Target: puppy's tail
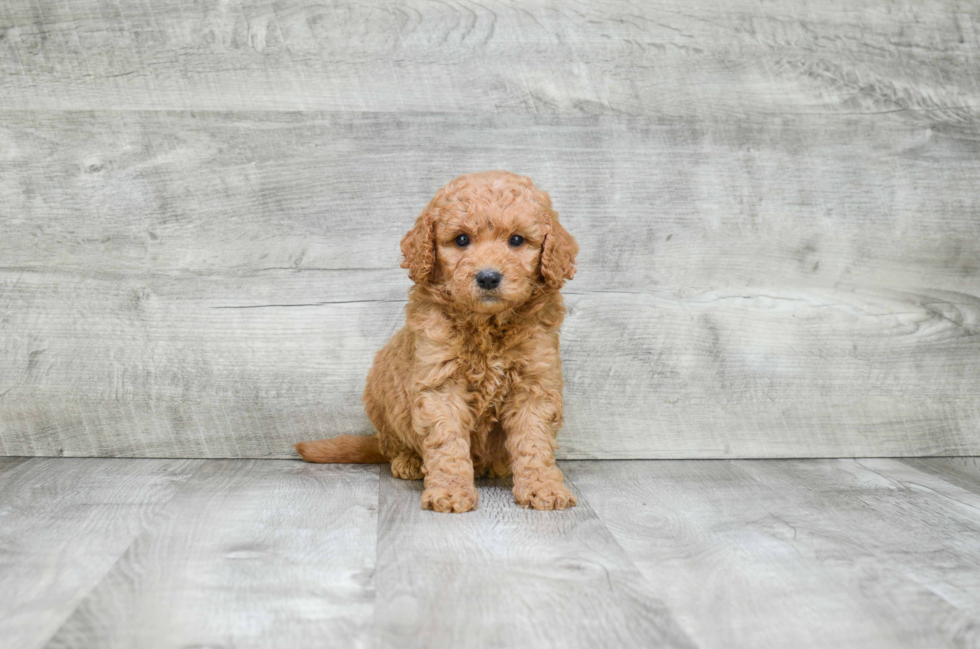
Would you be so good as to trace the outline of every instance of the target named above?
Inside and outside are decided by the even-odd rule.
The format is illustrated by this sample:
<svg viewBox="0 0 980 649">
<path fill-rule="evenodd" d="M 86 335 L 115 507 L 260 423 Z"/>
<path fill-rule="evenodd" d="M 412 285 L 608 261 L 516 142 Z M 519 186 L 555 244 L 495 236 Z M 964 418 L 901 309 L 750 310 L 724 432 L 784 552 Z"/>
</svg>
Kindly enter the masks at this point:
<svg viewBox="0 0 980 649">
<path fill-rule="evenodd" d="M 338 437 L 316 441 L 300 442 L 294 446 L 305 461 L 316 463 L 343 463 L 362 464 L 387 463 L 388 459 L 381 453 L 377 435 L 364 436 L 360 435 L 343 435 Z"/>
</svg>

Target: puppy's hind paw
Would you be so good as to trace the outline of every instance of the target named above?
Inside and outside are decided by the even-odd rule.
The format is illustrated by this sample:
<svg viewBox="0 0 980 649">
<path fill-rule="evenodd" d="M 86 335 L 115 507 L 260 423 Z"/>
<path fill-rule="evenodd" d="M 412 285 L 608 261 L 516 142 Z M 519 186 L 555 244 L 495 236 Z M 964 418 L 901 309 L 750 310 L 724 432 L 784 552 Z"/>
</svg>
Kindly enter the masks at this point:
<svg viewBox="0 0 980 649">
<path fill-rule="evenodd" d="M 408 452 L 402 452 L 393 458 L 390 466 L 393 476 L 400 479 L 409 480 L 418 480 L 423 478 L 422 465 L 422 460 L 417 454 Z"/>
<path fill-rule="evenodd" d="M 577 499 L 567 487 L 561 482 L 537 482 L 535 483 L 521 483 L 515 484 L 513 491 L 516 503 L 525 508 L 532 508 L 536 510 L 563 510 L 577 505 Z"/>
<path fill-rule="evenodd" d="M 443 513 L 462 513 L 476 509 L 479 497 L 476 488 L 471 486 L 461 487 L 456 486 L 452 487 L 431 487 L 424 490 L 421 499 L 422 508 Z"/>
</svg>

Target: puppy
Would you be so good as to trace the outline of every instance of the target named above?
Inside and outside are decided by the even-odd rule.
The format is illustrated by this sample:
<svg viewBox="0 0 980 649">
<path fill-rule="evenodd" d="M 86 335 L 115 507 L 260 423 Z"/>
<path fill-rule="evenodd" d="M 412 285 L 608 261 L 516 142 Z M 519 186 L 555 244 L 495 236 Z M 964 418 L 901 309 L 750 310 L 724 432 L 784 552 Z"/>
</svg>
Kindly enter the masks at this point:
<svg viewBox="0 0 980 649">
<path fill-rule="evenodd" d="M 371 436 L 345 436 L 295 445 L 302 458 L 311 462 L 369 463 L 390 462 L 393 476 L 411 480 L 425 478 L 421 507 L 441 512 L 465 512 L 478 507 L 474 476 L 513 477 L 513 494 L 518 505 L 541 510 L 560 510 L 577 504 L 554 460 L 555 437 L 562 423 L 562 379 L 558 331 L 566 311 L 559 288 L 573 277 L 578 244 L 560 223 L 547 193 L 535 187 L 529 178 L 501 170 L 461 175 L 437 192 L 402 241 L 403 263 L 413 283 L 406 308 L 406 324 L 376 355 L 362 400 L 378 434 Z"/>
</svg>

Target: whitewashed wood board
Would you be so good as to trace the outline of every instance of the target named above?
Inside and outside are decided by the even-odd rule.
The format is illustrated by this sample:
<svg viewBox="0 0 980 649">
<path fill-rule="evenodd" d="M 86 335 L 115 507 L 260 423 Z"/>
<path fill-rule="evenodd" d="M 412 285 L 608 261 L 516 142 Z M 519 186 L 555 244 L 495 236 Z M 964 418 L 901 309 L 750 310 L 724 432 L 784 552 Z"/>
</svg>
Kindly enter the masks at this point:
<svg viewBox="0 0 980 649">
<path fill-rule="evenodd" d="M 61 270 L 110 276 L 232 274 L 281 270 L 398 269 L 400 238 L 439 187 L 461 173 L 500 167 L 527 175 L 549 192 L 564 222 L 581 243 L 580 272 L 568 290 L 644 291 L 653 288 L 868 285 L 894 288 L 925 287 L 978 294 L 980 282 L 980 200 L 975 189 L 980 176 L 980 120 L 949 125 L 917 114 L 842 115 L 678 117 L 408 114 L 119 112 L 12 111 L 0 113 L 0 213 L 4 235 L 0 240 L 3 270 Z M 375 280 L 366 274 L 356 288 L 369 291 Z"/>
<path fill-rule="evenodd" d="M 43 647 L 134 541 L 147 527 L 201 465 L 202 460 L 119 460 L 96 458 L 72 459 L 33 458 L 0 461 L 0 649 L 33 649 Z"/>
<path fill-rule="evenodd" d="M 698 646 L 767 647 L 888 647 L 921 648 L 975 646 L 979 639 L 976 625 L 979 546 L 973 541 L 978 532 L 978 496 L 893 460 L 859 460 L 630 462 L 563 462 L 563 469 L 646 578 L 653 593 L 666 603 L 684 629 Z M 945 468 L 934 464 L 938 476 Z"/>
<path fill-rule="evenodd" d="M 448 515 L 420 509 L 422 482 L 395 479 L 386 468 L 381 471 L 378 534 L 378 561 L 375 583 L 379 595 L 375 609 L 377 647 L 620 647 L 629 646 L 694 647 L 663 602 L 652 596 L 636 568 L 586 503 L 561 512 L 526 511 L 514 503 L 509 480 L 479 480 L 480 501 L 477 510 L 459 515 Z"/>
<path fill-rule="evenodd" d="M 932 591 L 935 601 L 952 606 L 966 614 L 966 619 L 958 615 L 950 619 L 951 644 L 980 644 L 976 621 L 980 613 L 980 581 L 976 572 L 980 563 L 980 545 L 974 541 L 980 534 L 980 522 L 976 515 L 980 507 L 980 496 L 897 460 L 886 458 L 861 459 L 811 463 L 804 461 L 777 463 L 771 467 L 765 461 L 751 461 L 739 466 L 787 497 L 802 511 L 819 511 L 829 507 L 828 524 L 852 531 L 853 543 L 877 560 L 883 568 L 894 570 Z M 948 560 L 933 561 L 938 556 Z"/>
<path fill-rule="evenodd" d="M 980 488 L 974 458 L 724 461 L 563 461 L 561 465 L 580 505 L 564 512 L 531 512 L 514 505 L 509 480 L 480 480 L 480 508 L 464 515 L 444 515 L 420 510 L 421 482 L 395 481 L 385 467 L 359 467 L 248 460 L 215 461 L 102 458 L 0 458 L 0 648 L 81 647 L 565 646 L 899 647 L 903 648 L 970 647 L 977 645 L 980 608 Z"/>
<path fill-rule="evenodd" d="M 980 495 L 980 457 L 922 458 L 913 458 L 904 460 L 905 463 L 922 472 L 932 474 L 956 486 Z"/>
<path fill-rule="evenodd" d="M 667 0 L 654 3 L 637 0 L 450 3 L 422 0 L 393 4 L 377 0 L 318 3 L 284 0 L 275 3 L 109 0 L 74 0 L 70 3 L 15 0 L 0 5 L 0 108 L 49 109 L 130 109 L 289 110 L 600 113 L 723 116 L 909 111 L 955 123 L 975 118 L 980 102 L 977 74 L 979 7 L 970 0 L 852 0 L 847 2 Z"/>
<path fill-rule="evenodd" d="M 834 292 L 796 292 L 750 297 L 728 291 L 687 295 L 569 295 L 570 315 L 563 331 L 568 419 L 561 440 L 564 457 L 796 455 L 968 454 L 976 451 L 978 360 L 976 336 L 914 301 L 925 298 Z M 8 339 L 9 367 L 23 366 L 0 401 L 3 452 L 18 455 L 242 456 L 289 457 L 292 443 L 304 438 L 369 431 L 359 393 L 374 352 L 401 323 L 401 303 L 393 301 L 225 309 L 212 307 L 229 299 L 210 292 L 227 285 L 248 301 L 248 281 L 171 280 L 151 281 L 78 279 L 39 286 L 35 282 L 49 276 L 26 272 L 17 289 L 35 307 L 11 314 L 10 323 L 25 333 Z M 967 322 L 977 322 L 979 307 L 959 307 Z M 264 279 L 263 291 L 277 286 Z"/>
<path fill-rule="evenodd" d="M 207 461 L 144 532 L 139 536 L 55 633 L 46 647 L 184 647 L 223 646 L 263 648 L 370 647 L 378 492 L 378 467 L 325 466 L 283 462 Z"/>
<path fill-rule="evenodd" d="M 564 333 L 568 407 L 562 457 L 751 457 L 968 454 L 980 452 L 980 316 L 980 82 L 980 10 L 975 3 L 948 1 L 827 4 L 738 2 L 496 3 L 468 6 L 431 2 L 307 5 L 81 0 L 67 4 L 4 2 L 0 14 L 0 454 L 232 457 L 288 457 L 297 439 L 369 430 L 358 400 L 372 354 L 399 325 L 407 280 L 398 266 L 398 240 L 439 185 L 462 172 L 503 167 L 529 175 L 547 191 L 582 246 L 579 275 L 566 289 L 571 312 Z"/>
<path fill-rule="evenodd" d="M 579 275 L 565 289 L 570 312 L 563 334 L 568 408 L 561 453 L 566 458 L 954 455 L 980 452 L 980 236 L 977 142 L 958 131 L 943 135 L 899 117 L 807 117 L 705 130 L 694 120 L 655 121 L 630 117 L 486 117 L 480 130 L 467 117 L 420 115 L 395 117 L 318 114 L 8 113 L 0 133 L 5 143 L 0 283 L 5 345 L 0 350 L 0 452 L 9 455 L 102 455 L 186 457 L 290 457 L 295 440 L 370 430 L 359 399 L 372 355 L 399 326 L 408 280 L 399 267 L 398 240 L 429 195 L 457 169 L 504 167 L 527 172 L 552 193 L 559 212 L 583 245 Z M 532 134 L 535 147 L 495 143 L 485 135 Z"/>
</svg>

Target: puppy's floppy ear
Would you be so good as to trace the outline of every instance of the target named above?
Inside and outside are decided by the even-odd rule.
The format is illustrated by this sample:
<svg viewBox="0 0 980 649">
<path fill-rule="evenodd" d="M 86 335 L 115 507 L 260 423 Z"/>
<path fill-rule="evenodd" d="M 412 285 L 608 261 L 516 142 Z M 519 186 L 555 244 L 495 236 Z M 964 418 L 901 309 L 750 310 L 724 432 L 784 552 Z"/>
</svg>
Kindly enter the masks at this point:
<svg viewBox="0 0 980 649">
<path fill-rule="evenodd" d="M 546 229 L 547 233 L 544 239 L 540 262 L 540 274 L 549 288 L 556 289 L 561 288 L 565 281 L 573 278 L 575 273 L 575 259 L 579 249 L 577 242 L 558 221 L 558 213 L 551 208 L 550 197 L 544 192 L 539 190 L 534 193 L 543 195 L 543 200 L 538 200 L 545 213 Z"/>
<path fill-rule="evenodd" d="M 436 199 L 433 198 L 417 219 L 414 226 L 403 238 L 401 242 L 401 249 L 405 259 L 400 266 L 409 270 L 409 278 L 417 284 L 425 283 L 431 277 L 435 261 L 435 241 Z"/>
</svg>

